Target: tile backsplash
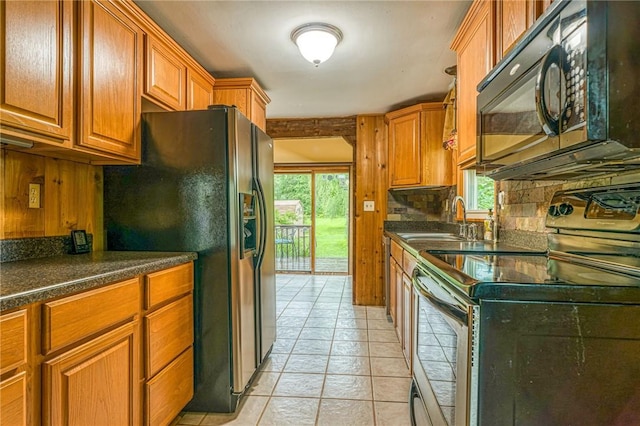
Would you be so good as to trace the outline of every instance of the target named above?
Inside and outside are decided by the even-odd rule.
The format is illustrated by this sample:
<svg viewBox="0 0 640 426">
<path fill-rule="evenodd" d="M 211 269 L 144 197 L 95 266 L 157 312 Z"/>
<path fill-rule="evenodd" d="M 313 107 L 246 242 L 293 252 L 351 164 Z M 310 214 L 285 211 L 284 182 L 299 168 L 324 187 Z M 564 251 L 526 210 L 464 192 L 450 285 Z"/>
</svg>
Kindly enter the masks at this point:
<svg viewBox="0 0 640 426">
<path fill-rule="evenodd" d="M 554 193 L 559 190 L 564 190 L 634 183 L 640 183 L 640 173 L 634 172 L 612 176 L 572 181 L 498 181 L 497 186 L 497 191 L 505 191 L 505 206 L 499 213 L 499 228 L 503 230 L 545 233 L 545 217 L 549 204 Z"/>
<path fill-rule="evenodd" d="M 387 221 L 441 221 L 446 222 L 450 221 L 446 206 L 455 195 L 455 191 L 456 187 L 451 187 L 432 189 L 422 189 L 400 190 L 388 191 L 387 204 Z"/>
<path fill-rule="evenodd" d="M 499 230 L 505 233 L 516 232 L 535 236 L 546 233 L 545 222 L 546 212 L 550 201 L 554 193 L 559 190 L 563 190 L 633 183 L 640 183 L 640 173 L 636 171 L 629 173 L 571 181 L 498 181 L 496 187 L 497 192 L 504 191 L 505 196 L 503 209 L 499 211 Z M 387 221 L 430 221 L 455 222 L 448 207 L 451 201 L 456 194 L 456 186 L 447 188 L 427 189 L 397 190 L 388 192 L 387 215 Z"/>
</svg>

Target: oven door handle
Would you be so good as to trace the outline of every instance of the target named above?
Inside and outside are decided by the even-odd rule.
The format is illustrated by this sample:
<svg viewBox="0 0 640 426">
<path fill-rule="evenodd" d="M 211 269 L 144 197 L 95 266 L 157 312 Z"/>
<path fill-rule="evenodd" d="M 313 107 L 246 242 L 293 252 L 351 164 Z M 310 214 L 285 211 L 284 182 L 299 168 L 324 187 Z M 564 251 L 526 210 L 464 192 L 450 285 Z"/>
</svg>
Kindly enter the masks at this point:
<svg viewBox="0 0 640 426">
<path fill-rule="evenodd" d="M 418 293 L 426 299 L 440 311 L 457 322 L 464 326 L 468 326 L 469 317 L 467 312 L 459 308 L 458 307 L 440 299 L 433 294 L 419 281 L 418 276 L 421 271 L 416 267 L 413 272 L 412 277 L 413 284 Z M 422 272 L 428 275 L 426 272 Z"/>
</svg>

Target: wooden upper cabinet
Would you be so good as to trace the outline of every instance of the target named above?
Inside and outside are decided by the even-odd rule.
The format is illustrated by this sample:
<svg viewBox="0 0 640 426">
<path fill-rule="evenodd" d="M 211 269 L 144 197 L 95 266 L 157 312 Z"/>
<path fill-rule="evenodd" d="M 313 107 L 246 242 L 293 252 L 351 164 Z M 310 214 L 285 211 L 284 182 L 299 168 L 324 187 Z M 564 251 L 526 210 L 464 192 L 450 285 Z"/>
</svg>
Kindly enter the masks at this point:
<svg viewBox="0 0 640 426">
<path fill-rule="evenodd" d="M 187 110 L 198 110 L 207 109 L 208 106 L 214 104 L 214 94 L 213 90 L 214 86 L 213 82 L 209 79 L 194 71 L 188 69 L 187 76 Z"/>
<path fill-rule="evenodd" d="M 80 2 L 80 30 L 79 35 L 82 45 L 79 61 L 81 80 L 79 91 L 80 106 L 79 110 L 80 132 L 77 144 L 81 147 L 104 152 L 140 161 L 140 119 L 141 115 L 143 34 L 141 28 L 123 12 L 112 3 L 94 0 Z"/>
<path fill-rule="evenodd" d="M 266 106 L 271 100 L 253 78 L 229 78 L 229 79 L 217 79 L 214 86 L 214 104 L 234 105 L 257 126 L 264 131 L 266 131 Z"/>
<path fill-rule="evenodd" d="M 394 118 L 390 118 L 388 123 L 389 139 L 389 170 L 390 172 L 389 183 L 391 187 L 414 185 L 419 185 L 421 181 L 422 175 L 421 166 L 420 115 L 420 111 L 416 111 Z"/>
<path fill-rule="evenodd" d="M 151 35 L 147 35 L 145 46 L 145 95 L 150 97 L 164 104 L 174 110 L 184 110 L 186 106 L 186 88 L 187 70 L 186 66 L 171 49 Z"/>
<path fill-rule="evenodd" d="M 458 166 L 467 167 L 474 162 L 476 156 L 477 116 L 477 85 L 491 69 L 495 63 L 494 50 L 494 26 L 493 21 L 495 2 L 482 0 L 474 0 L 453 41 L 451 47 L 457 53 L 457 120 L 458 142 Z"/>
<path fill-rule="evenodd" d="M 545 5 L 540 0 L 501 0 L 496 3 L 496 28 L 497 60 L 499 60 L 512 48 L 526 30 L 531 26 L 542 12 Z"/>
<path fill-rule="evenodd" d="M 45 137 L 44 142 L 70 147 L 73 134 L 73 83 L 74 31 L 73 1 L 1 1 L 0 6 L 0 27 L 5 28 L 2 32 L 0 71 L 0 91 L 1 95 L 0 118 L 3 133 L 18 134 L 25 132 L 34 132 Z"/>
<path fill-rule="evenodd" d="M 423 103 L 386 114 L 385 118 L 388 124 L 389 162 L 389 187 L 393 188 L 453 185 L 452 151 L 445 150 L 442 145 L 442 137 L 445 114 L 442 103 Z"/>
</svg>

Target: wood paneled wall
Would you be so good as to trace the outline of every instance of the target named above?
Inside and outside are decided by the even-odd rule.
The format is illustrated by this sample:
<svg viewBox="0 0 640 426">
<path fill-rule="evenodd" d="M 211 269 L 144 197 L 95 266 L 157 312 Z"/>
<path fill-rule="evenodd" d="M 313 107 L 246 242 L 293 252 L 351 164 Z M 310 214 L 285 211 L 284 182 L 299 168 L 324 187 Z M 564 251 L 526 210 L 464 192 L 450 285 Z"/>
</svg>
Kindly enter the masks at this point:
<svg viewBox="0 0 640 426">
<path fill-rule="evenodd" d="M 353 291 L 354 303 L 358 305 L 384 305 L 384 253 L 382 242 L 384 220 L 386 216 L 387 190 L 387 133 L 383 115 L 363 115 L 357 117 L 357 127 L 355 161 L 355 229 Z M 364 211 L 364 200 L 375 201 L 375 211 Z"/>
<path fill-rule="evenodd" d="M 0 239 L 69 235 L 71 230 L 83 229 L 94 236 L 93 244 L 94 250 L 101 250 L 104 244 L 103 227 L 103 178 L 102 167 L 34 155 L 3 149 L 0 170 L 2 181 L 0 188 Z M 28 209 L 28 183 L 41 183 L 41 209 Z"/>
</svg>

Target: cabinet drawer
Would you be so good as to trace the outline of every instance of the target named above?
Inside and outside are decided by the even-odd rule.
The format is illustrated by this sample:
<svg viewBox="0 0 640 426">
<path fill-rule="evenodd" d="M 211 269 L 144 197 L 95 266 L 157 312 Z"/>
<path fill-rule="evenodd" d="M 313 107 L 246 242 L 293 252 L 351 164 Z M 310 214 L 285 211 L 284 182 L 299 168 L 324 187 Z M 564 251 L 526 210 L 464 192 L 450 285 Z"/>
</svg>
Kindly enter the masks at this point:
<svg viewBox="0 0 640 426">
<path fill-rule="evenodd" d="M 27 341 L 27 314 L 26 309 L 0 316 L 0 375 L 25 363 L 27 357 L 26 353 Z"/>
<path fill-rule="evenodd" d="M 391 249 L 390 249 L 392 257 L 400 264 L 402 264 L 403 254 L 403 249 L 399 244 L 392 240 L 391 243 Z"/>
<path fill-rule="evenodd" d="M 138 277 L 125 281 L 44 304 L 43 321 L 44 326 L 43 349 L 45 353 L 72 343 L 133 316 L 139 312 L 140 306 L 140 287 Z"/>
<path fill-rule="evenodd" d="M 165 366 L 188 347 L 192 345 L 194 336 L 193 327 L 193 319 L 192 296 L 188 295 L 150 314 L 144 319 L 145 327 L 146 359 L 146 377 L 152 377 Z"/>
<path fill-rule="evenodd" d="M 15 425 L 27 425 L 26 387 L 27 383 L 26 377 L 26 373 L 23 372 L 15 376 L 0 383 L 0 425 L 14 426 Z"/>
<path fill-rule="evenodd" d="M 193 395 L 193 349 L 190 348 L 145 385 L 146 392 L 145 405 L 145 423 L 149 425 L 168 424 L 182 409 L 191 399 Z"/>
<path fill-rule="evenodd" d="M 165 301 L 177 296 L 190 292 L 193 287 L 193 278 L 194 274 L 193 267 L 193 262 L 188 263 L 165 270 L 150 274 L 145 277 L 145 308 L 149 309 Z"/>
<path fill-rule="evenodd" d="M 403 262 L 402 262 L 404 273 L 411 277 L 415 268 L 417 264 L 417 261 L 415 257 L 408 252 L 406 250 L 403 254 Z"/>
</svg>

